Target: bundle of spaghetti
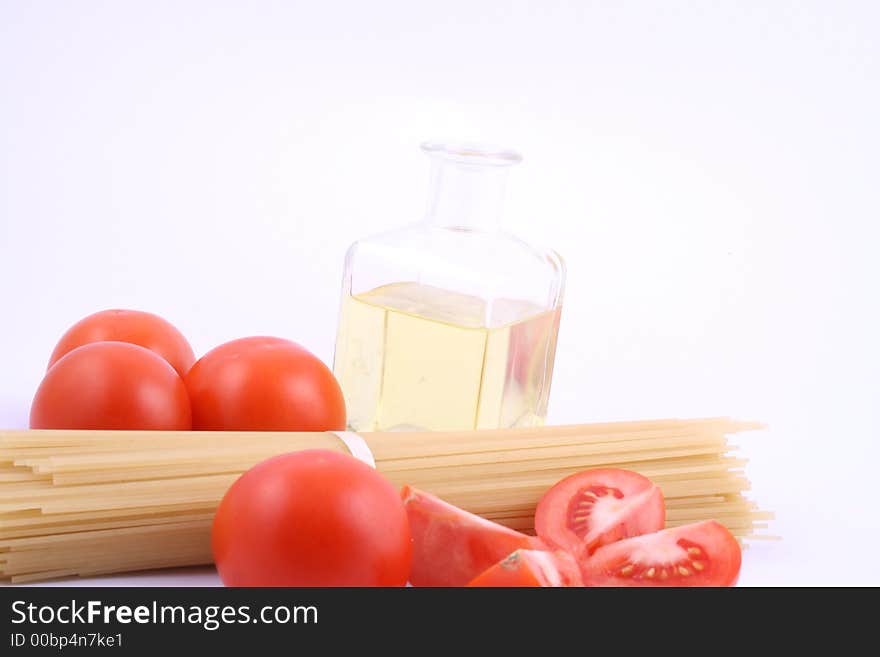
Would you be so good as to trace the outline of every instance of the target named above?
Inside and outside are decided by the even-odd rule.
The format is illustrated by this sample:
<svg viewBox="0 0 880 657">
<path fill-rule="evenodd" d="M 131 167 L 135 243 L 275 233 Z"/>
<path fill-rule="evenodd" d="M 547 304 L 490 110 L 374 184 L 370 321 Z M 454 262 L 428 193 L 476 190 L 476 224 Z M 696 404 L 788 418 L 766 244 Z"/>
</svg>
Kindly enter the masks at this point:
<svg viewBox="0 0 880 657">
<path fill-rule="evenodd" d="M 213 513 L 226 490 L 247 469 L 268 457 L 298 450 L 319 448 L 347 452 L 346 444 L 335 433 L 49 431 L 0 431 L 0 577 L 17 582 L 211 563 L 210 530 Z M 361 434 L 375 456 L 377 468 L 396 485 L 410 484 L 468 510 L 518 530 L 532 532 L 534 508 L 544 492 L 563 477 L 590 468 L 611 467 L 635 470 L 657 482 L 666 497 L 668 527 L 716 518 L 742 540 L 758 539 L 771 516 L 745 496 L 750 484 L 744 473 L 745 459 L 735 457 L 727 435 L 761 427 L 757 424 L 713 418 L 689 420 L 664 420 L 454 432 L 405 432 Z"/>
</svg>

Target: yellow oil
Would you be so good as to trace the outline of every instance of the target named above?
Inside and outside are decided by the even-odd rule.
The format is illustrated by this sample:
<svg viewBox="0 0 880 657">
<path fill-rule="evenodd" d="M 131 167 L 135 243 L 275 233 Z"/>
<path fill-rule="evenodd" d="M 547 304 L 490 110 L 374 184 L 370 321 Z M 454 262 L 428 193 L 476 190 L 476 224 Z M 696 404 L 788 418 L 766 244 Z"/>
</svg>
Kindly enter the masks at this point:
<svg viewBox="0 0 880 657">
<path fill-rule="evenodd" d="M 416 283 L 394 283 L 343 299 L 333 368 L 346 398 L 350 430 L 363 431 L 426 430 L 459 430 L 542 425 L 545 419 L 561 308 L 545 310 L 524 301 L 496 300 L 491 305 L 491 326 L 486 326 L 487 303 L 479 298 Z"/>
</svg>

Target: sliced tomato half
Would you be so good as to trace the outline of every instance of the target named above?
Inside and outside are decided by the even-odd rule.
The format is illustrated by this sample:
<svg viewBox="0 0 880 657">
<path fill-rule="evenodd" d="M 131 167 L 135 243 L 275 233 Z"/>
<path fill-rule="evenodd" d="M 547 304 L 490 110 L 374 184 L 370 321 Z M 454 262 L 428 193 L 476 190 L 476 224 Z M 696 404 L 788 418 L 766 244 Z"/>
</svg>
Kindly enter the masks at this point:
<svg viewBox="0 0 880 657">
<path fill-rule="evenodd" d="M 738 579 L 741 563 L 741 548 L 733 535 L 717 521 L 705 521 L 628 539 L 599 548 L 588 558 L 580 562 L 584 581 L 587 586 L 670 586 L 674 587 L 693 586 L 721 587 L 734 585 Z"/>
<path fill-rule="evenodd" d="M 485 519 L 449 504 L 429 494 L 405 485 L 401 494 L 407 512 L 413 543 L 413 559 L 410 582 L 414 586 L 464 586 L 478 575 L 518 549 L 540 549 L 544 546 L 534 538 Z"/>
<path fill-rule="evenodd" d="M 541 499 L 536 509 L 535 526 L 538 536 L 550 546 L 576 554 L 590 554 L 601 546 L 623 539 L 660 530 L 665 526 L 665 508 L 661 490 L 644 476 L 631 471 L 616 469 L 594 469 L 571 475 L 553 486 Z"/>
<path fill-rule="evenodd" d="M 468 587 L 571 587 L 584 586 L 577 563 L 572 556 L 562 552 L 555 553 L 538 550 L 517 550 L 501 561 L 492 566 L 469 583 Z"/>
</svg>

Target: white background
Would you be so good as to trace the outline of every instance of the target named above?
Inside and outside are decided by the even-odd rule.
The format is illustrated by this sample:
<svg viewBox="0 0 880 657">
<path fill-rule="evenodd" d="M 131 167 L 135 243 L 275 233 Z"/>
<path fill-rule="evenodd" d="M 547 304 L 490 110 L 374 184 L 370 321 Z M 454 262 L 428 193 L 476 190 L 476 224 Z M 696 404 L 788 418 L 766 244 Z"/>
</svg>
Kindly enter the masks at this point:
<svg viewBox="0 0 880 657">
<path fill-rule="evenodd" d="M 880 551 L 880 454 L 877 416 L 880 369 L 877 250 L 880 216 L 880 4 L 871 2 L 367 2 L 53 2 L 2 0 L 0 18 L 0 427 L 25 427 L 29 404 L 56 339 L 75 320 L 100 308 L 125 307 L 157 311 L 183 330 L 199 353 L 231 338 L 252 334 L 286 335 L 331 361 L 343 252 L 355 238 L 420 218 L 425 202 L 428 165 L 416 146 L 426 138 L 477 139 L 518 148 L 526 159 L 512 174 L 507 226 L 527 239 L 557 248 L 567 258 L 569 277 L 551 404 L 551 422 L 720 415 L 767 421 L 769 430 L 741 438 L 758 502 L 779 514 L 771 530 L 784 539 L 747 550 L 741 582 L 746 585 L 880 584 L 880 572 L 868 558 Z M 217 583 L 211 571 L 137 578 L 140 583 Z"/>
</svg>

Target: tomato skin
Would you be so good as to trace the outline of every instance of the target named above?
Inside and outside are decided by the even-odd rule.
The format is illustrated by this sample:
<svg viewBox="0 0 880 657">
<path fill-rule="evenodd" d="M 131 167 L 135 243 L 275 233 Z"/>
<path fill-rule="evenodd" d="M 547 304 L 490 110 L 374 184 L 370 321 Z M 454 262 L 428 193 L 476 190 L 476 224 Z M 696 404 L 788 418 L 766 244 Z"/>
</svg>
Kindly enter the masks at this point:
<svg viewBox="0 0 880 657">
<path fill-rule="evenodd" d="M 660 530 L 665 526 L 665 508 L 662 492 L 650 480 L 635 472 L 610 468 L 583 471 L 565 478 L 552 487 L 540 500 L 536 510 L 535 527 L 537 535 L 553 548 L 568 551 L 574 554 L 582 552 L 588 555 L 601 546 L 626 538 Z"/>
<path fill-rule="evenodd" d="M 380 473 L 349 455 L 327 450 L 307 450 L 274 457 L 258 464 L 241 476 L 226 493 L 217 510 L 212 529 L 212 549 L 220 577 L 226 586 L 358 586 L 403 586 L 407 582 L 412 556 L 412 544 L 406 514 L 397 491 Z"/>
<path fill-rule="evenodd" d="M 213 349 L 196 362 L 185 378 L 193 409 L 193 426 L 194 430 L 267 431 L 321 431 L 345 429 L 346 421 L 345 403 L 340 386 L 327 366 L 304 348 L 290 341 L 272 337 L 248 337 L 228 342 Z"/>
<path fill-rule="evenodd" d="M 726 527 L 715 521 L 704 521 L 631 538 L 601 547 L 590 557 L 581 561 L 582 575 L 586 586 L 617 587 L 726 587 L 736 585 L 741 565 L 741 547 Z"/>
<path fill-rule="evenodd" d="M 191 416 L 189 400 L 183 382 L 171 365 L 152 351 L 136 345 L 122 342 L 97 342 L 78 347 L 62 357 L 47 372 L 35 395 L 30 412 L 30 428 L 35 429 L 150 430 L 191 430 Z"/>
<path fill-rule="evenodd" d="M 577 587 L 584 585 L 576 562 L 572 556 L 562 552 L 555 553 L 537 550 L 521 550 L 514 552 L 473 579 L 467 586 L 472 587 Z"/>
<path fill-rule="evenodd" d="M 485 519 L 449 504 L 429 494 L 405 485 L 401 493 L 407 513 L 413 540 L 413 561 L 410 582 L 415 587 L 440 587 L 463 586 L 488 568 L 518 549 L 543 549 L 543 544 L 539 540 Z"/>
<path fill-rule="evenodd" d="M 48 366 L 50 369 L 61 357 L 78 347 L 96 342 L 111 341 L 124 342 L 139 345 L 156 353 L 170 363 L 182 378 L 186 374 L 195 361 L 195 355 L 189 343 L 180 331 L 164 319 L 154 314 L 135 310 L 111 309 L 95 313 L 84 318 L 68 329 L 60 339 L 50 358 Z"/>
</svg>

